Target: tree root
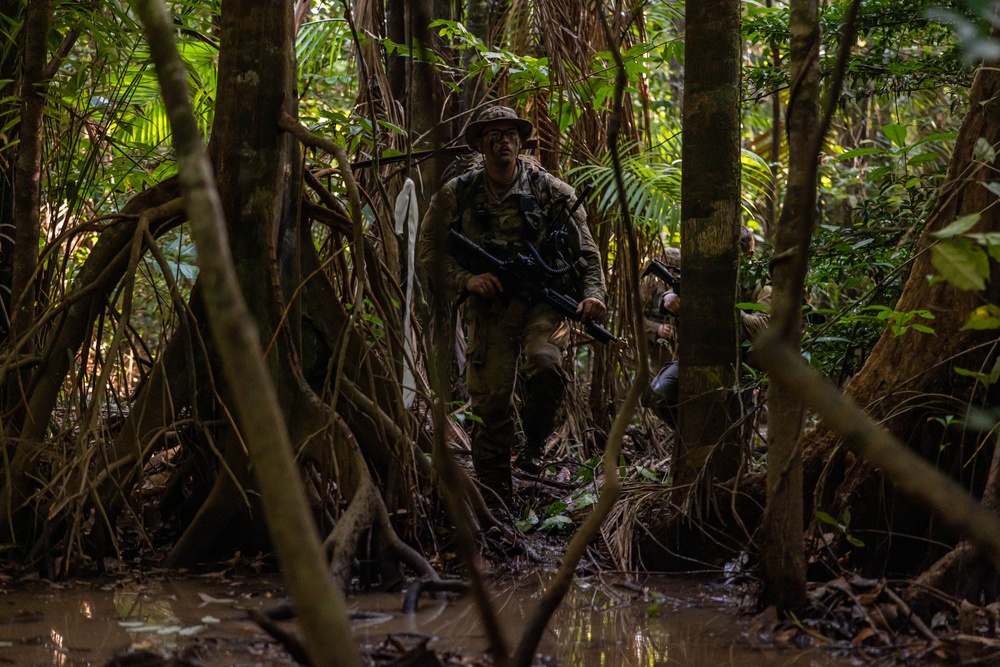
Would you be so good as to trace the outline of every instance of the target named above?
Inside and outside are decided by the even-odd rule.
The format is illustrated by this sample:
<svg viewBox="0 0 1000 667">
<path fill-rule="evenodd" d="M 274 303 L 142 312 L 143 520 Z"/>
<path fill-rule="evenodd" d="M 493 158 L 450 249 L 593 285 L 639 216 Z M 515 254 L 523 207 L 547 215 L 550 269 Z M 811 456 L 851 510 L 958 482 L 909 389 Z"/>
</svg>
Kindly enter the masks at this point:
<svg viewBox="0 0 1000 667">
<path fill-rule="evenodd" d="M 465 595 L 469 590 L 469 583 L 463 580 L 447 580 L 418 578 L 411 582 L 407 590 L 402 609 L 403 614 L 413 614 L 417 612 L 420 595 L 425 592 L 450 592 Z"/>
<path fill-rule="evenodd" d="M 142 217 L 154 235 L 161 234 L 179 222 L 183 210 L 178 195 L 179 189 L 174 178 L 135 197 L 122 210 L 127 220 L 104 231 L 75 280 L 73 290 L 67 298 L 64 313 L 52 312 L 45 319 L 55 319 L 52 333 L 44 348 L 41 361 L 31 377 L 24 412 L 7 420 L 6 432 L 19 437 L 19 444 L 7 469 L 2 493 L 7 505 L 2 509 L 7 520 L 0 522 L 0 541 L 13 542 L 24 528 L 21 521 L 13 519 L 13 514 L 31 494 L 31 470 L 36 464 L 54 407 L 70 367 L 90 334 L 95 320 L 106 300 L 122 278 L 128 262 L 130 245 L 140 224 L 137 218 Z"/>
<path fill-rule="evenodd" d="M 307 665 L 311 664 L 305 649 L 301 642 L 297 637 L 281 628 L 268 614 L 255 610 L 249 610 L 249 616 L 253 621 L 280 644 L 299 665 Z"/>
</svg>

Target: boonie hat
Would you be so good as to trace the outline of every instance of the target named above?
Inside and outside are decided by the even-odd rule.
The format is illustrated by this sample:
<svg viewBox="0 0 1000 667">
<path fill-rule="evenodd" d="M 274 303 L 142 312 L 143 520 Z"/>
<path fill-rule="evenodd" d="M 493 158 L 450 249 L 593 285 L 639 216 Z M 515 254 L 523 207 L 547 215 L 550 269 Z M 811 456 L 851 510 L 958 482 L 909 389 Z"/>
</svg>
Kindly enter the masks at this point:
<svg viewBox="0 0 1000 667">
<path fill-rule="evenodd" d="M 522 141 L 526 140 L 531 134 L 533 126 L 530 121 L 520 118 L 514 110 L 505 106 L 491 106 L 482 111 L 478 119 L 470 123 L 465 130 L 465 138 L 468 145 L 474 147 L 489 125 L 500 122 L 510 122 L 515 124 Z"/>
</svg>

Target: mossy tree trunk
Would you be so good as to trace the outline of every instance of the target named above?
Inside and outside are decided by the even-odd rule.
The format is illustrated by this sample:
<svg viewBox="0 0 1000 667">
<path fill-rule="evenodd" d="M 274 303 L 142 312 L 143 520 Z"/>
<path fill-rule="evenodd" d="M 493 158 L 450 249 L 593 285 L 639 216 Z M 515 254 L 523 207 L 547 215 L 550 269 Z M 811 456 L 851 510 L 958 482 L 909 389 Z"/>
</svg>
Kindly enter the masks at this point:
<svg viewBox="0 0 1000 667">
<path fill-rule="evenodd" d="M 741 212 L 740 132 L 740 67 L 742 48 L 740 33 L 740 3 L 735 0 L 689 0 L 686 4 L 685 71 L 683 113 L 682 254 L 684 293 L 679 329 L 680 389 L 679 434 L 673 455 L 674 484 L 691 484 L 707 464 L 707 481 L 731 479 L 740 465 L 740 452 L 733 429 L 732 393 L 738 362 L 738 342 L 735 310 Z"/>
</svg>

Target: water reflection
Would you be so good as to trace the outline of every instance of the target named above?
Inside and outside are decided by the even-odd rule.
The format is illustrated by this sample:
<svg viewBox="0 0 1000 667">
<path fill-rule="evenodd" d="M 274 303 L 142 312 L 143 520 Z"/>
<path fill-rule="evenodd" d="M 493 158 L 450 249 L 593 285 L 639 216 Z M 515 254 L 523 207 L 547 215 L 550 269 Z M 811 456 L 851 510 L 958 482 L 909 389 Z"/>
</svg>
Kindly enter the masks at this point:
<svg viewBox="0 0 1000 667">
<path fill-rule="evenodd" d="M 0 663 L 60 667 L 105 664 L 117 650 L 128 647 L 167 654 L 189 645 L 194 636 L 211 627 L 215 642 L 236 636 L 243 646 L 249 636 L 256 642 L 264 637 L 247 618 L 243 606 L 258 608 L 278 585 L 274 582 L 258 581 L 253 590 L 259 593 L 262 586 L 269 591 L 258 600 L 248 601 L 252 593 L 236 594 L 222 582 L 192 580 L 176 584 L 165 582 L 119 587 L 111 584 L 101 589 L 85 585 L 52 586 L 39 582 L 31 593 L 13 592 L 0 597 Z M 216 662 L 209 659 L 204 665 L 234 665 L 231 657 Z M 219 628 L 221 617 L 228 621 L 225 629 Z M 255 664 L 285 664 L 281 662 L 262 663 Z"/>
<path fill-rule="evenodd" d="M 295 664 L 246 618 L 245 609 L 271 605 L 271 595 L 281 596 L 279 582 L 260 579 L 231 582 L 194 579 L 126 586 L 56 588 L 41 583 L 33 594 L 12 593 L 0 597 L 0 663 L 60 667 L 105 664 L 116 650 L 129 646 L 162 652 L 190 647 L 195 640 L 203 650 L 196 662 L 207 667 Z M 740 637 L 743 621 L 736 611 L 720 602 L 720 595 L 697 582 L 655 578 L 643 582 L 644 589 L 622 589 L 620 580 L 577 580 L 539 646 L 546 664 L 586 667 L 675 665 L 679 667 L 717 667 L 721 665 L 851 665 L 822 651 L 766 653 L 752 649 Z M 442 600 L 423 598 L 417 614 L 401 614 L 402 594 L 384 593 L 349 597 L 350 608 L 363 617 L 354 622 L 355 637 L 366 649 L 381 645 L 389 634 L 412 633 L 433 637 L 432 648 L 472 655 L 486 651 L 486 642 L 475 606 L 469 598 Z M 532 614 L 549 580 L 547 574 L 535 572 L 492 582 L 493 597 L 508 641 L 513 645 L 520 637 L 526 619 Z"/>
</svg>

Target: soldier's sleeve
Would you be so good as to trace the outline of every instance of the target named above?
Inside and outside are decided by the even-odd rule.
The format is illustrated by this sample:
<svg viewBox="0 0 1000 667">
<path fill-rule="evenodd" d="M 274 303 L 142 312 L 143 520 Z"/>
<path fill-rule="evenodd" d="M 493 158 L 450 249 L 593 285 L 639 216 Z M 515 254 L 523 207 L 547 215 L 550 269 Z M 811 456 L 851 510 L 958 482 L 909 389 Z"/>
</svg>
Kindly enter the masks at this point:
<svg viewBox="0 0 1000 667">
<path fill-rule="evenodd" d="M 434 195 L 421 223 L 417 246 L 418 259 L 425 269 L 433 290 L 442 294 L 451 301 L 457 300 L 462 293 L 469 279 L 473 274 L 461 267 L 449 250 L 448 234 L 457 209 L 457 201 L 455 193 L 455 182 L 451 181 Z"/>
<path fill-rule="evenodd" d="M 741 328 L 741 333 L 743 340 L 751 340 L 768 326 L 770 315 L 770 310 L 765 310 L 739 311 Z M 763 285 L 756 293 L 754 302 L 759 305 L 770 307 L 771 295 L 772 289 L 770 285 Z"/>
<path fill-rule="evenodd" d="M 602 257 L 589 229 L 585 206 L 581 205 L 575 211 L 570 222 L 568 238 L 571 250 L 579 262 L 582 294 L 583 298 L 594 297 L 607 304 L 607 295 L 605 278 L 603 270 L 604 262 Z M 572 188 L 567 184 L 552 177 L 553 184 L 558 192 L 564 192 L 573 193 Z M 569 203 L 570 207 L 576 202 L 575 193 Z"/>
</svg>

